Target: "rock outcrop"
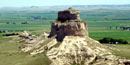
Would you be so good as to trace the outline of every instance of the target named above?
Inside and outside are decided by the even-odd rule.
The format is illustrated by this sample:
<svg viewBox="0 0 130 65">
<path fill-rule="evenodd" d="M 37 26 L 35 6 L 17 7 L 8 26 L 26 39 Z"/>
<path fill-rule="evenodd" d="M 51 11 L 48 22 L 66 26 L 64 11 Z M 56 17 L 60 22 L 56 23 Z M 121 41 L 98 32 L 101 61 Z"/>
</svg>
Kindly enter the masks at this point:
<svg viewBox="0 0 130 65">
<path fill-rule="evenodd" d="M 108 49 L 105 49 L 105 47 L 99 43 L 100 42 L 94 40 L 90 38 L 81 37 L 77 36 L 66 36 L 63 41 L 63 43 L 62 41 L 58 47 L 55 47 L 53 48 L 47 52 L 47 55 L 52 62 L 52 64 L 50 65 L 124 65 L 120 62 L 116 60 L 118 59 L 113 55 L 112 55 Z"/>
<path fill-rule="evenodd" d="M 69 9 L 64 11 L 60 11 L 58 15 L 59 15 L 58 18 L 58 20 L 57 21 L 52 23 L 51 28 L 51 32 L 49 36 L 49 37 L 53 37 L 55 34 L 57 37 L 57 41 L 62 41 L 63 40 L 65 36 L 75 36 L 88 37 L 88 35 L 87 26 L 85 22 L 81 20 L 79 15 L 79 11 L 77 11 L 71 8 L 69 8 Z M 63 20 L 65 21 L 62 21 Z"/>
<path fill-rule="evenodd" d="M 68 9 L 63 11 L 59 11 L 58 14 L 58 19 L 56 20 L 63 22 L 67 21 L 68 20 L 80 20 L 80 11 L 77 11 L 71 8 Z"/>
<path fill-rule="evenodd" d="M 60 22 L 62 21 L 57 21 L 52 23 L 51 32 L 49 36 L 49 37 L 53 37 L 55 34 L 57 36 L 57 40 L 60 41 L 62 41 L 63 40 L 65 36 L 75 36 L 88 37 L 88 33 L 86 25 L 87 24 L 82 21 L 77 21 L 79 22 L 71 20 L 71 22 L 67 22 L 67 21 L 64 23 Z"/>
<path fill-rule="evenodd" d="M 68 8 L 70 9 L 64 11 L 60 11 L 58 14 L 58 19 L 54 22 L 52 23 L 51 27 L 51 31 L 49 35 L 45 34 L 45 33 L 41 35 L 41 36 L 34 39 L 30 39 L 30 35 L 27 34 L 22 36 L 25 40 L 26 39 L 25 43 L 21 46 L 21 50 L 25 52 L 29 52 L 31 56 L 32 55 L 35 55 L 39 53 L 43 53 L 44 52 L 48 58 L 52 61 L 51 65 L 128 65 L 129 62 L 125 62 L 121 61 L 116 56 L 112 55 L 111 51 L 105 46 L 101 44 L 97 41 L 92 39 L 89 37 L 86 23 L 80 19 L 79 12 L 71 8 Z"/>
<path fill-rule="evenodd" d="M 23 43 L 19 48 L 22 50 L 20 51 L 26 52 L 30 51 L 41 46 L 39 45 L 42 43 L 47 39 L 48 35 L 48 34 L 45 33 L 45 32 L 40 35 L 39 37 L 35 36 L 30 33 L 29 33 L 26 31 L 24 31 L 20 36 L 19 34 L 20 39 L 21 37 L 20 42 L 23 41 L 24 41 L 24 45 Z"/>
</svg>

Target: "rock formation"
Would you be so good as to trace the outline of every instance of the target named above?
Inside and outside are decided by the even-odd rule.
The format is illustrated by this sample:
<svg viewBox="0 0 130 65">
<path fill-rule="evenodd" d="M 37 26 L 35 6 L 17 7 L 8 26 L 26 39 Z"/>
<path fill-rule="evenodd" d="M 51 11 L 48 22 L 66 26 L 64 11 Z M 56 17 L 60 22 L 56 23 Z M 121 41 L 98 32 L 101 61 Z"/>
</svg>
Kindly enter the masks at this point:
<svg viewBox="0 0 130 65">
<path fill-rule="evenodd" d="M 80 20 L 80 11 L 77 11 L 71 8 L 68 9 L 63 11 L 59 11 L 58 14 L 58 19 L 56 20 L 63 22 L 67 21 L 68 20 Z"/>
<path fill-rule="evenodd" d="M 21 50 L 25 52 L 29 52 L 31 56 L 32 55 L 35 55 L 39 53 L 43 53 L 44 52 L 48 58 L 52 61 L 51 65 L 125 65 L 130 62 L 125 62 L 125 63 L 121 61 L 116 56 L 112 55 L 111 51 L 107 48 L 109 47 L 104 46 L 97 41 L 94 40 L 90 38 L 89 37 L 86 23 L 80 19 L 79 12 L 71 8 L 68 9 L 63 11 L 60 11 L 58 14 L 58 19 L 54 22 L 52 23 L 51 27 L 51 31 L 48 37 L 47 33 L 46 35 L 45 33 L 41 35 L 41 36 L 34 39 L 27 38 L 26 43 L 25 43 L 21 46 Z M 25 36 L 27 37 L 22 36 L 24 39 L 29 36 Z M 27 41 L 28 40 L 30 41 Z"/>
<path fill-rule="evenodd" d="M 57 21 L 52 23 L 51 28 L 51 32 L 49 36 L 49 37 L 53 37 L 55 34 L 57 36 L 57 40 L 60 41 L 62 41 L 63 40 L 65 36 L 75 36 L 88 37 L 88 35 L 87 26 L 85 22 L 81 20 L 79 15 L 79 11 L 77 11 L 71 8 L 67 9 L 69 10 L 60 11 L 58 14 L 58 18 Z"/>
</svg>

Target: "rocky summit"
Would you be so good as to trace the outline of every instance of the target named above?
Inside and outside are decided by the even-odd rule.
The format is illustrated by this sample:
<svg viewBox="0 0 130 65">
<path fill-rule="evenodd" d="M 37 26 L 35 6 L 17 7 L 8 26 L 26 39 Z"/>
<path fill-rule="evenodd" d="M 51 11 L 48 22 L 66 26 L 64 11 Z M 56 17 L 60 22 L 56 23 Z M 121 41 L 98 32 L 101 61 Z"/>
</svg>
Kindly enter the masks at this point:
<svg viewBox="0 0 130 65">
<path fill-rule="evenodd" d="M 82 20 L 80 18 L 80 12 L 71 8 L 68 9 L 63 11 L 59 11 L 58 13 L 58 17 L 56 21 L 52 23 L 51 27 L 51 31 L 49 35 L 45 33 L 41 34 L 41 36 L 37 37 L 35 37 L 31 35 L 26 32 L 25 32 L 21 35 L 20 36 L 21 39 L 19 40 L 25 40 L 25 41 L 21 47 L 20 45 L 20 49 L 24 52 L 28 52 L 31 56 L 41 53 L 44 54 L 48 57 L 50 61 L 52 61 L 51 65 L 129 65 L 129 62 L 125 62 L 113 55 L 109 49 L 110 48 L 101 44 L 97 41 L 89 37 L 86 23 Z"/>
<path fill-rule="evenodd" d="M 81 20 L 79 15 L 79 11 L 77 11 L 71 8 L 68 9 L 63 11 L 58 12 L 58 17 L 57 21 L 53 22 L 51 26 L 51 32 L 49 36 L 49 37 L 53 37 L 55 34 L 57 38 L 57 41 L 62 41 L 63 40 L 65 36 L 75 36 L 88 37 L 88 35 L 87 26 L 85 22 Z"/>
<path fill-rule="evenodd" d="M 74 10 L 73 8 L 69 8 L 69 9 L 63 11 L 59 11 L 58 14 L 58 19 L 56 20 L 63 22 L 67 21 L 68 20 L 80 20 L 80 11 Z"/>
</svg>

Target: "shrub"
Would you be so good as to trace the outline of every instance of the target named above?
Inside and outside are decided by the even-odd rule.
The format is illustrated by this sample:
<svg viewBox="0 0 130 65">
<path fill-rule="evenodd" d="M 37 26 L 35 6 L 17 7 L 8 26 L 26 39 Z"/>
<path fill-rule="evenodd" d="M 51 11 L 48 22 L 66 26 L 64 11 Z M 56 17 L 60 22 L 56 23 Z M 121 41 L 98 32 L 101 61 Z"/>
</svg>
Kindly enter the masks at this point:
<svg viewBox="0 0 130 65">
<path fill-rule="evenodd" d="M 104 38 L 98 41 L 101 43 L 109 43 L 111 39 L 112 38 Z"/>
<path fill-rule="evenodd" d="M 28 22 L 21 22 L 21 24 L 28 24 Z"/>
<path fill-rule="evenodd" d="M 16 24 L 14 21 L 12 24 Z"/>
<path fill-rule="evenodd" d="M 6 24 L 10 24 L 10 22 L 6 22 Z"/>
<path fill-rule="evenodd" d="M 126 42 L 125 40 L 123 44 L 128 44 L 127 40 Z"/>
<path fill-rule="evenodd" d="M 0 32 L 5 33 L 7 32 L 4 30 Z"/>
</svg>

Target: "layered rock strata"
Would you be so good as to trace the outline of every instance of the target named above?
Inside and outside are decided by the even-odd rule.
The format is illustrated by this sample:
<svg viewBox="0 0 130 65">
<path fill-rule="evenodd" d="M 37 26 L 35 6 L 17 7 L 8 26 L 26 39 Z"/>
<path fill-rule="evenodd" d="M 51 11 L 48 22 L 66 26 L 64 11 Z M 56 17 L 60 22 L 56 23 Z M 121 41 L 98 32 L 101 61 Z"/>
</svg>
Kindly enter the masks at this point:
<svg viewBox="0 0 130 65">
<path fill-rule="evenodd" d="M 85 22 L 81 20 L 79 15 L 79 11 L 77 11 L 71 8 L 67 9 L 69 10 L 60 11 L 58 16 L 58 20 L 52 23 L 51 27 L 51 31 L 49 37 L 53 37 L 55 34 L 57 36 L 57 40 L 60 41 L 62 41 L 63 40 L 65 36 L 77 36 L 86 37 L 84 36 L 88 37 L 88 35 L 87 26 Z M 66 13 L 67 12 L 69 13 Z M 63 20 L 65 21 L 62 21 Z"/>
</svg>

